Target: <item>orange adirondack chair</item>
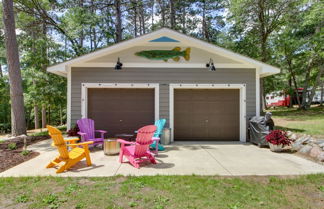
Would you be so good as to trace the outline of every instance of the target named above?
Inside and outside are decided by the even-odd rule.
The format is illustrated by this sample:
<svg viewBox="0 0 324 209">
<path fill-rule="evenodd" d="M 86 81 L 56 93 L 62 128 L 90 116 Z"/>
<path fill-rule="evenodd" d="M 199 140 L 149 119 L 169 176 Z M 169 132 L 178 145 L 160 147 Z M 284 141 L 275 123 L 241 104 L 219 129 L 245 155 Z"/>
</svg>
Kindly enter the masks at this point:
<svg viewBox="0 0 324 209">
<path fill-rule="evenodd" d="M 91 161 L 89 152 L 88 145 L 94 143 L 91 141 L 80 143 L 76 143 L 76 141 L 80 139 L 78 138 L 68 139 L 64 139 L 61 132 L 57 128 L 47 125 L 47 128 L 51 137 L 53 141 L 52 145 L 57 147 L 59 154 L 59 156 L 49 163 L 46 168 L 51 168 L 55 166 L 59 167 L 56 173 L 60 173 L 68 169 L 73 166 L 84 158 L 86 158 L 87 165 L 89 166 L 91 165 Z M 72 149 L 68 152 L 67 146 L 70 146 Z M 62 165 L 60 165 L 60 162 L 66 162 Z M 83 148 L 79 147 L 77 146 L 82 146 Z"/>
<path fill-rule="evenodd" d="M 123 157 L 126 156 L 131 164 L 136 168 L 139 168 L 139 164 L 144 161 L 149 161 L 154 164 L 156 164 L 156 161 L 153 154 L 150 152 L 149 145 L 153 143 L 153 142 L 152 138 L 157 128 L 155 125 L 150 125 L 140 128 L 137 132 L 136 142 L 129 142 L 122 139 L 118 139 L 117 141 L 121 144 L 121 148 L 119 158 L 120 163 L 123 163 Z M 128 145 L 130 146 L 125 146 Z"/>
</svg>

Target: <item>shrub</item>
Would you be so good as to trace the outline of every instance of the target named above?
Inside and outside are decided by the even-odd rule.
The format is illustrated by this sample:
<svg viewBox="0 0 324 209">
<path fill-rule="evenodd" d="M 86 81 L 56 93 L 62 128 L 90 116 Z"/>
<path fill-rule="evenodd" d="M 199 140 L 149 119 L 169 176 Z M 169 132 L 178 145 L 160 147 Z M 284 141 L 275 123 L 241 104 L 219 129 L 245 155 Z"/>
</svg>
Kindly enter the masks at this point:
<svg viewBox="0 0 324 209">
<path fill-rule="evenodd" d="M 266 136 L 266 140 L 270 143 L 276 145 L 290 145 L 292 142 L 292 140 L 288 137 L 286 132 L 281 130 L 273 130 Z"/>
<path fill-rule="evenodd" d="M 30 150 L 23 150 L 21 153 L 21 155 L 26 156 L 30 154 Z"/>
<path fill-rule="evenodd" d="M 13 150 L 17 149 L 17 147 L 16 143 L 11 143 L 9 144 L 8 145 L 8 149 Z"/>
<path fill-rule="evenodd" d="M 11 124 L 9 123 L 0 123 L 0 133 L 9 133 L 11 130 Z"/>
<path fill-rule="evenodd" d="M 29 199 L 27 195 L 25 194 L 23 194 L 16 197 L 16 202 L 19 203 L 24 203 L 28 202 Z"/>
<path fill-rule="evenodd" d="M 73 129 L 68 130 L 67 134 L 69 135 L 67 136 L 78 136 L 79 137 L 78 133 L 80 130 L 77 124 L 72 128 Z"/>
</svg>

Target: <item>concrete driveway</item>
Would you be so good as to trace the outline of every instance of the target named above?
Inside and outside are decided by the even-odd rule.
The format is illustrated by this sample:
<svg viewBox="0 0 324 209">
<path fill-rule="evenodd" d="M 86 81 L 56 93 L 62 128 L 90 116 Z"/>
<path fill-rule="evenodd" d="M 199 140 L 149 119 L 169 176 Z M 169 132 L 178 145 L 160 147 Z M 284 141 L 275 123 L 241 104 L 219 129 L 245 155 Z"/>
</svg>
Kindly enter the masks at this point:
<svg viewBox="0 0 324 209">
<path fill-rule="evenodd" d="M 120 164 L 118 161 L 118 156 L 105 156 L 102 150 L 94 150 L 91 154 L 93 165 L 88 168 L 83 160 L 67 172 L 56 175 L 54 168 L 46 169 L 45 167 L 49 161 L 53 159 L 57 154 L 57 150 L 50 146 L 51 140 L 46 140 L 33 145 L 28 148 L 42 153 L 35 158 L 1 173 L 0 176 L 4 177 L 13 176 L 41 176 L 45 175 L 62 176 L 103 176 L 126 175 L 190 175 L 194 174 L 199 175 L 220 175 L 229 176 L 252 175 L 292 175 L 318 173 L 324 173 L 324 166 L 288 153 L 274 153 L 267 149 L 262 149 L 250 144 L 217 142 L 213 143 L 195 142 L 191 142 L 175 143 L 166 147 L 166 151 L 160 153 L 157 157 L 158 165 L 147 164 L 139 169 L 133 167 L 127 163 Z"/>
</svg>

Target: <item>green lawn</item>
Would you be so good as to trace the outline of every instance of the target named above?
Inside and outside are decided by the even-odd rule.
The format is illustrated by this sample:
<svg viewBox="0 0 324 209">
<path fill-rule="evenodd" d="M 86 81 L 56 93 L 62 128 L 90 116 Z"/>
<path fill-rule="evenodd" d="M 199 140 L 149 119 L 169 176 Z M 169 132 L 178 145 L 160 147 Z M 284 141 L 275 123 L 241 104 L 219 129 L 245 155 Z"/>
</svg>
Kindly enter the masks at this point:
<svg viewBox="0 0 324 209">
<path fill-rule="evenodd" d="M 319 138 L 324 138 L 324 106 L 317 106 L 310 109 L 306 111 L 301 110 L 297 110 L 297 108 L 279 108 L 268 110 L 273 113 L 273 117 L 276 127 L 282 129 L 286 130 L 290 130 L 294 132 L 312 135 Z"/>
<path fill-rule="evenodd" d="M 295 177 L 240 177 L 232 178 L 228 177 L 174 176 L 163 176 L 123 177 L 123 176 L 95 178 L 71 178 L 49 177 L 5 178 L 0 179 L 0 208 L 101 208 L 148 208 L 152 209 L 173 208 L 270 208 L 323 208 L 324 198 L 324 174 L 321 175 L 311 175 Z"/>
</svg>

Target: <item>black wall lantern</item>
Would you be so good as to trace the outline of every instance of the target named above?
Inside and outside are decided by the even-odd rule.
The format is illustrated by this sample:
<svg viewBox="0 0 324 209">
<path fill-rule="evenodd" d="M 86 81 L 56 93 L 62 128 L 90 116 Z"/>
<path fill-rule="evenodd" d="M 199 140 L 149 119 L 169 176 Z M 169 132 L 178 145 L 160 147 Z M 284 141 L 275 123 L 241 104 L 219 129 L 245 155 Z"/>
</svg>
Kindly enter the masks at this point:
<svg viewBox="0 0 324 209">
<path fill-rule="evenodd" d="M 213 61 L 210 57 L 210 59 L 209 63 L 206 64 L 206 68 L 207 67 L 209 71 L 216 71 L 216 69 L 214 65 Z"/>
<path fill-rule="evenodd" d="M 121 70 L 123 65 L 120 61 L 120 60 L 119 56 L 118 59 L 114 69 L 117 70 Z"/>
</svg>

